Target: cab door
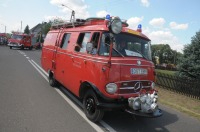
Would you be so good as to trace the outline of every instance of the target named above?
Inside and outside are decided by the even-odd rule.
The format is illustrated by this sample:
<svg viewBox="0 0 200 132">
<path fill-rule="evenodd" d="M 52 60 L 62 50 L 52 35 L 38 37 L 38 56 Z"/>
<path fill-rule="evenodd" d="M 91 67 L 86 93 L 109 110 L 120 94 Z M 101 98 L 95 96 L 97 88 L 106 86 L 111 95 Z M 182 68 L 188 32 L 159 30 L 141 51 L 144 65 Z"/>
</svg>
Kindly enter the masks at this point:
<svg viewBox="0 0 200 132">
<path fill-rule="evenodd" d="M 86 46 L 87 42 L 89 42 L 91 37 L 91 33 L 89 32 L 82 32 L 84 33 L 80 33 L 77 40 L 77 46 L 75 46 L 75 51 L 72 58 L 72 68 L 73 74 L 70 75 L 71 79 L 70 79 L 71 81 L 69 88 L 74 94 L 78 95 L 78 90 L 80 86 L 80 82 L 83 81 L 83 78 L 87 78 L 85 77 L 90 75 L 86 74 L 85 73 L 85 65 L 87 65 L 87 60 L 88 56 L 86 50 Z"/>
<path fill-rule="evenodd" d="M 56 60 L 55 64 L 56 64 L 55 76 L 58 81 L 62 84 L 64 85 L 65 77 L 65 75 L 67 71 L 66 62 L 67 62 L 66 58 L 67 60 L 67 55 L 66 50 L 68 46 L 68 45 L 70 42 L 70 38 L 71 34 L 69 33 L 65 33 L 61 35 L 61 38 L 60 43 L 57 48 L 56 56 Z"/>
<path fill-rule="evenodd" d="M 31 45 L 31 36 L 24 36 L 23 43 L 25 48 L 26 47 L 30 47 Z"/>
</svg>

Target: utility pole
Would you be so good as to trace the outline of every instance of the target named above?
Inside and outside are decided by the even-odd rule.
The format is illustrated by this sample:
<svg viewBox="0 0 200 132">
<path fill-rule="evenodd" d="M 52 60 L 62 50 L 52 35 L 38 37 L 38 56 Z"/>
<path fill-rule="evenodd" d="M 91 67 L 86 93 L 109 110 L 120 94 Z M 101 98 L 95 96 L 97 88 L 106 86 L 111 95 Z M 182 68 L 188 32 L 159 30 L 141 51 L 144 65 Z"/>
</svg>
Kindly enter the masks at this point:
<svg viewBox="0 0 200 132">
<path fill-rule="evenodd" d="M 6 25 L 2 24 L 0 25 L 5 26 L 5 34 L 6 32 Z"/>
<path fill-rule="evenodd" d="M 21 22 L 21 34 L 22 32 L 22 20 Z"/>
<path fill-rule="evenodd" d="M 70 23 L 71 21 L 74 28 L 75 16 L 75 11 L 67 6 L 63 4 L 60 5 L 63 6 L 71 10 L 72 11 L 70 21 Z"/>
</svg>

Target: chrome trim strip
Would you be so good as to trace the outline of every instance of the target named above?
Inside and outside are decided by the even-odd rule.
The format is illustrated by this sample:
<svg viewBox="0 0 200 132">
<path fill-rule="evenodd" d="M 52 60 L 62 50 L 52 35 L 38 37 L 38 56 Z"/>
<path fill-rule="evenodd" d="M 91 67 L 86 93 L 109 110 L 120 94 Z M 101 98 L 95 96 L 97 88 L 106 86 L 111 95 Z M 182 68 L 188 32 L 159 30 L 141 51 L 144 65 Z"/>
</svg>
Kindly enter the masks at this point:
<svg viewBox="0 0 200 132">
<path fill-rule="evenodd" d="M 44 47 L 41 48 L 52 51 L 56 52 L 55 51 L 57 50 L 53 49 Z"/>
<path fill-rule="evenodd" d="M 100 63 L 107 64 L 108 58 L 97 58 L 97 56 L 91 56 L 84 54 L 86 55 L 80 54 L 75 52 L 75 54 L 72 54 L 63 52 L 57 51 L 57 53 L 62 54 L 69 55 L 67 56 L 75 57 L 86 60 Z M 138 66 L 138 64 L 136 64 L 137 62 L 134 64 L 118 63 L 110 63 L 113 65 L 117 65 L 132 66 Z M 54 49 L 49 49 L 51 48 L 42 47 L 45 49 L 56 52 L 56 50 Z M 154 66 L 144 65 L 140 65 L 140 67 L 150 67 L 154 68 Z M 143 63 L 143 61 L 152 63 L 152 61 L 150 61 L 142 60 Z M 133 60 L 131 61 L 137 60 L 139 59 L 126 59 L 129 60 Z M 116 59 L 112 60 L 112 61 L 116 61 L 114 60 Z M 79 55 L 81 56 L 78 56 Z"/>
<path fill-rule="evenodd" d="M 122 90 L 129 89 L 134 89 L 136 87 L 124 87 L 122 88 L 118 88 Z M 151 88 L 151 86 L 143 86 L 142 89 L 145 88 Z"/>
<path fill-rule="evenodd" d="M 152 83 L 154 81 L 148 80 L 131 80 L 129 81 L 123 81 L 115 82 L 116 83 L 120 83 L 129 82 L 133 82 L 136 81 L 134 82 L 138 81 L 142 82 L 147 81 Z"/>
</svg>

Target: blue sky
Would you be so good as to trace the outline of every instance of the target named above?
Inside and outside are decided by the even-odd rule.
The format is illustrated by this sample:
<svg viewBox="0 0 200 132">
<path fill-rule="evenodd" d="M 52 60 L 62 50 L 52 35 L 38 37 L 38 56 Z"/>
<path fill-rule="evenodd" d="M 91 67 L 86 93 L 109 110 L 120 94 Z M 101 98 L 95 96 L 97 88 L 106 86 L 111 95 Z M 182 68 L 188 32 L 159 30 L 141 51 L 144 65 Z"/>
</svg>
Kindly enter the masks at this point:
<svg viewBox="0 0 200 132">
<path fill-rule="evenodd" d="M 5 25 L 6 27 L 6 32 L 10 33 L 12 31 L 21 31 L 21 20 L 22 22 L 22 32 L 27 24 L 31 28 L 35 26 L 35 25 L 44 21 L 48 21 L 55 18 L 69 19 L 72 11 L 67 8 L 59 5 L 64 4 L 76 11 L 76 18 L 99 17 L 105 16 L 108 12 L 111 16 L 118 16 L 123 19 L 126 19 L 132 29 L 136 29 L 138 24 L 142 24 L 143 28 L 143 32 L 152 40 L 152 44 L 158 44 L 162 43 L 169 44 L 171 48 L 178 51 L 182 51 L 185 44 L 189 44 L 191 42 L 191 38 L 200 30 L 200 17 L 197 15 L 200 11 L 199 7 L 200 5 L 200 0 L 159 0 L 0 0 L 0 32 L 5 32 Z"/>
</svg>

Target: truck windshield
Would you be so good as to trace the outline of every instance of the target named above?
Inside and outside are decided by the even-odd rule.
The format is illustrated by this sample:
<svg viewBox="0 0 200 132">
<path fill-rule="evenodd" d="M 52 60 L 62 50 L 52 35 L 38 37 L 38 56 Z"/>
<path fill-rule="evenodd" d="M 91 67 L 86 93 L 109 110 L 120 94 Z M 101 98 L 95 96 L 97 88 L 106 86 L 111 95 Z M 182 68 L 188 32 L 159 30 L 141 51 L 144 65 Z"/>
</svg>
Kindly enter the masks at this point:
<svg viewBox="0 0 200 132">
<path fill-rule="evenodd" d="M 23 37 L 24 36 L 18 35 L 12 35 L 11 37 L 12 39 L 21 40 Z"/>
<path fill-rule="evenodd" d="M 139 57 L 144 58 L 150 60 L 152 60 L 151 55 L 151 50 L 150 46 L 151 46 L 150 40 L 145 39 L 131 34 L 123 33 L 119 33 L 121 34 L 114 35 L 115 39 L 115 42 L 113 46 L 112 55 L 114 57 Z M 102 34 L 100 49 L 99 54 L 103 56 L 107 56 L 109 55 L 109 51 L 110 47 L 109 48 L 110 42 L 110 36 L 108 32 Z"/>
</svg>

